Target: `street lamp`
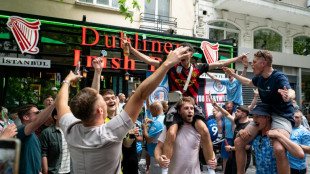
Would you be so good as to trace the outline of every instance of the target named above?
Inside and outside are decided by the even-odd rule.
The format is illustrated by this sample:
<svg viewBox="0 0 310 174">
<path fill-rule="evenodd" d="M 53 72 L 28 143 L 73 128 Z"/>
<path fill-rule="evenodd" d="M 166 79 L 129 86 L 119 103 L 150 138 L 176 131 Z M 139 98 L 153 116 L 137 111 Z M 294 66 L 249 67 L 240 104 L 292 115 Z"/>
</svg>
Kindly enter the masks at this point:
<svg viewBox="0 0 310 174">
<path fill-rule="evenodd" d="M 88 72 L 85 67 L 83 67 L 82 75 L 84 79 L 85 77 L 86 79 L 87 75 Z"/>
<path fill-rule="evenodd" d="M 125 80 L 128 81 L 130 76 L 131 75 L 127 72 L 129 71 L 126 71 L 125 76 Z"/>
</svg>

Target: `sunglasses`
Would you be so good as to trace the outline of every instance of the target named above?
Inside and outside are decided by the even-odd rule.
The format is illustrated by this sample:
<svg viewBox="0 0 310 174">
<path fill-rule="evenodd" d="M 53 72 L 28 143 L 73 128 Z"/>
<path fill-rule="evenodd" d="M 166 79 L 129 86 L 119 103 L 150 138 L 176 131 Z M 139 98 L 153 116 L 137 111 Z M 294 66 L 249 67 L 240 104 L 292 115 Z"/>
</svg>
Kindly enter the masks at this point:
<svg viewBox="0 0 310 174">
<path fill-rule="evenodd" d="M 32 113 L 36 114 L 34 115 L 38 115 L 41 111 L 40 110 Z M 30 114 L 30 113 L 29 112 L 29 114 Z"/>
<path fill-rule="evenodd" d="M 259 150 L 263 149 L 262 148 L 263 137 L 261 135 L 259 142 Z"/>
<path fill-rule="evenodd" d="M 261 57 L 262 57 L 266 60 L 264 61 L 267 61 L 267 59 L 264 53 L 260 50 L 256 53 L 256 56 Z"/>
</svg>

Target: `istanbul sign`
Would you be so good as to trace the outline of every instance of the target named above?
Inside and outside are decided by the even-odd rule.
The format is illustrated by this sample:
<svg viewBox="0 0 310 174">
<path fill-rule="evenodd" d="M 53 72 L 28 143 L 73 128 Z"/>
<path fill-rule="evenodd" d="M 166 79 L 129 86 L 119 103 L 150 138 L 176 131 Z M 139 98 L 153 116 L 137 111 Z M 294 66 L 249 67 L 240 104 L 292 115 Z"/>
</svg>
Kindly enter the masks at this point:
<svg viewBox="0 0 310 174">
<path fill-rule="evenodd" d="M 34 59 L 15 58 L 6 57 L 0 57 L 0 65 L 12 66 L 29 67 L 46 68 L 50 68 L 51 66 L 50 60 Z"/>
</svg>

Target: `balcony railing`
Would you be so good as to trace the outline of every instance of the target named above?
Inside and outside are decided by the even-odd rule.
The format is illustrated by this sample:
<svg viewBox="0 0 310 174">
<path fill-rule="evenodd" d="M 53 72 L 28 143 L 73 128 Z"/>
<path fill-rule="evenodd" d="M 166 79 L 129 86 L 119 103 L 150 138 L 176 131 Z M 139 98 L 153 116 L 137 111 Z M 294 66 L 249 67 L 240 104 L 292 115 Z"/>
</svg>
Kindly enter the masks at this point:
<svg viewBox="0 0 310 174">
<path fill-rule="evenodd" d="M 144 29 L 161 32 L 169 32 L 167 31 L 174 32 L 169 34 L 175 34 L 177 26 L 177 21 L 176 23 L 177 18 L 167 16 L 157 15 L 146 13 L 141 13 L 140 16 L 140 20 L 141 26 L 140 24 L 140 29 Z"/>
</svg>

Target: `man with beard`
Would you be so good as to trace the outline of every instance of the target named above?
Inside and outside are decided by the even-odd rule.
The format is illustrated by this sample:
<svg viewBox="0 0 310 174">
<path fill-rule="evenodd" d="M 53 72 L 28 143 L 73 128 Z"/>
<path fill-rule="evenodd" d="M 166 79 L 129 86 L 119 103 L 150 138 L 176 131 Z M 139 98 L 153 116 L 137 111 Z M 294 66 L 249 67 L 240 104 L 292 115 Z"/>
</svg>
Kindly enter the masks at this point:
<svg viewBox="0 0 310 174">
<path fill-rule="evenodd" d="M 175 149 L 173 154 L 171 160 L 165 155 L 163 153 L 163 144 L 165 141 L 167 132 L 166 127 L 158 139 L 159 140 L 154 152 L 155 158 L 159 164 L 163 168 L 168 168 L 168 174 L 201 174 L 199 162 L 199 153 L 201 138 L 200 134 L 196 131 L 192 125 L 194 115 L 194 111 L 195 101 L 190 97 L 184 97 L 179 100 L 176 104 L 179 116 L 182 118 L 184 124 L 180 126 L 180 127 L 177 133 L 174 148 Z M 217 165 L 215 158 L 213 161 L 208 161 L 207 163 L 211 168 L 215 169 Z"/>
<path fill-rule="evenodd" d="M 223 60 L 208 64 L 208 63 L 199 64 L 199 65 L 191 63 L 191 59 L 195 51 L 192 45 L 188 43 L 183 43 L 179 45 L 190 49 L 186 52 L 190 54 L 185 57 L 175 66 L 170 68 L 167 74 L 168 75 L 169 87 L 169 91 L 177 91 L 181 92 L 183 96 L 188 96 L 193 97 L 195 102 L 198 96 L 199 82 L 198 84 L 199 77 L 202 73 L 207 72 L 218 67 L 226 66 L 232 63 L 239 61 L 244 61 L 247 59 L 246 54 L 234 58 Z M 213 148 L 208 129 L 205 123 L 205 117 L 200 117 L 195 114 L 193 125 L 198 132 L 200 133 L 202 142 L 201 141 L 204 156 L 206 160 L 212 160 L 216 157 L 213 154 Z M 163 152 L 166 156 L 170 159 L 173 153 L 173 149 L 176 136 L 178 129 L 178 125 L 182 123 L 182 119 L 177 117 L 167 115 L 165 121 L 167 128 L 167 134 Z M 146 64 L 158 67 L 162 64 L 162 62 L 145 55 L 133 48 L 129 42 L 123 39 L 123 43 L 122 47 L 128 46 L 131 53 L 135 55 L 139 59 L 146 63 Z M 186 90 L 185 91 L 186 82 L 189 75 L 190 79 Z"/>
<path fill-rule="evenodd" d="M 232 72 L 229 68 L 223 67 L 223 69 L 226 73 L 231 75 L 238 80 L 244 85 L 253 87 L 256 86 L 258 87 L 260 97 L 263 103 L 268 104 L 272 107 L 272 122 L 271 129 L 275 130 L 289 138 L 292 131 L 292 125 L 294 122 L 293 116 L 294 114 L 294 109 L 291 101 L 295 98 L 295 91 L 291 87 L 289 83 L 288 78 L 281 72 L 277 70 L 272 68 L 273 57 L 271 53 L 266 50 L 261 51 L 257 51 L 254 55 L 254 57 L 251 65 L 255 76 L 251 79 L 246 78 L 238 75 Z M 246 128 L 247 136 L 239 137 L 235 139 L 237 167 L 238 174 L 241 174 L 245 173 L 246 156 L 246 152 L 245 147 L 258 133 L 257 127 L 251 123 Z M 290 171 L 289 164 L 288 160 L 286 156 L 286 151 L 283 144 L 281 144 L 276 138 L 273 142 L 274 151 L 277 163 L 278 173 L 284 174 L 288 174 Z"/>
</svg>

